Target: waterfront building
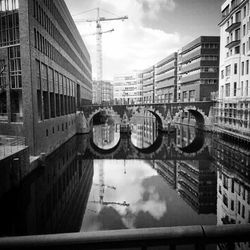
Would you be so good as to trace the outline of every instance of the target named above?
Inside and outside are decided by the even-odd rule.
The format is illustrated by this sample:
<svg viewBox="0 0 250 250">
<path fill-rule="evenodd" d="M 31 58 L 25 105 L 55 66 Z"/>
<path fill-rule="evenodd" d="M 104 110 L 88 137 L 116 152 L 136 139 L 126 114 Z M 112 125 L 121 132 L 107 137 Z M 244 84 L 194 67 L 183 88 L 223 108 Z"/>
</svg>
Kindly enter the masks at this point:
<svg viewBox="0 0 250 250">
<path fill-rule="evenodd" d="M 177 161 L 178 177 L 178 191 L 180 195 L 193 209 L 199 213 L 203 214 L 216 213 L 216 170 L 212 166 L 210 162 L 206 160 L 194 160 L 192 161 Z"/>
<path fill-rule="evenodd" d="M 92 97 L 92 74 L 89 54 L 64 1 L 54 0 L 48 1 L 0 0 L 0 68 L 4 70 L 1 75 L 0 108 L 0 128 L 1 134 L 24 136 L 33 156 L 43 152 L 48 153 L 52 151 L 76 133 L 75 123 L 76 109 L 86 103 L 91 103 Z"/>
<path fill-rule="evenodd" d="M 249 167 L 250 157 L 248 154 L 248 149 L 244 148 L 239 145 L 237 146 L 220 138 L 215 137 L 212 141 L 211 154 L 214 159 L 214 163 L 217 170 L 217 225 L 230 224 L 244 224 L 250 222 L 250 182 L 249 177 L 250 171 Z M 235 249 L 248 249 L 248 243 L 240 243 L 239 245 L 237 244 Z"/>
<path fill-rule="evenodd" d="M 113 101 L 113 85 L 108 81 L 94 81 L 93 84 L 93 96 L 92 103 L 95 104 L 111 104 Z"/>
<path fill-rule="evenodd" d="M 250 62 L 250 25 L 249 21 L 250 15 L 250 5 L 248 0 L 226 0 L 221 7 L 222 19 L 220 23 L 220 33 L 221 37 L 220 54 L 220 68 L 219 91 L 218 103 L 216 107 L 216 122 L 217 128 L 225 133 L 245 138 L 250 139 L 250 77 L 249 73 L 250 69 L 249 60 Z"/>
<path fill-rule="evenodd" d="M 113 84 L 113 93 L 114 103 L 117 104 L 138 104 L 142 102 L 142 87 L 141 74 L 138 72 L 132 72 L 134 73 L 116 76 L 114 77 Z"/>
<path fill-rule="evenodd" d="M 177 173 L 177 161 L 173 161 L 165 160 L 167 161 L 159 160 L 155 160 L 154 163 L 154 167 L 158 173 L 160 175 L 164 178 L 173 189 L 177 189 L 178 176 Z"/>
<path fill-rule="evenodd" d="M 180 101 L 183 102 L 207 101 L 211 100 L 211 93 L 216 92 L 218 89 L 219 60 L 219 54 L 220 38 L 215 36 L 201 36 L 188 44 L 182 48 L 179 56 L 182 64 L 178 66 L 181 72 L 177 73 L 181 75 L 179 86 L 180 84 L 179 96 Z"/>
<path fill-rule="evenodd" d="M 143 99 L 143 103 L 154 103 L 155 101 L 155 70 L 154 66 L 152 66 L 146 69 L 142 72 L 142 79 Z"/>
<path fill-rule="evenodd" d="M 177 53 L 175 52 L 162 60 L 155 65 L 155 102 L 159 103 L 176 102 L 177 86 Z"/>
</svg>

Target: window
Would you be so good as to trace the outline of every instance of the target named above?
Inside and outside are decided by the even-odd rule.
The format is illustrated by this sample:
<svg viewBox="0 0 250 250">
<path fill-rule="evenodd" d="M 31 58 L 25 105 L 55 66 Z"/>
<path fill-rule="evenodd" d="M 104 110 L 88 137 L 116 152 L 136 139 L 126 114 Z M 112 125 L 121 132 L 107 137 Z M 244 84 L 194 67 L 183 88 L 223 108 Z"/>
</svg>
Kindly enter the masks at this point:
<svg viewBox="0 0 250 250">
<path fill-rule="evenodd" d="M 230 83 L 227 83 L 225 86 L 225 96 L 228 97 L 230 96 Z"/>
<path fill-rule="evenodd" d="M 237 82 L 234 82 L 234 86 L 233 95 L 236 96 L 237 94 Z"/>
<path fill-rule="evenodd" d="M 245 54 L 245 43 L 243 43 L 242 46 L 242 52 L 244 56 Z"/>
<path fill-rule="evenodd" d="M 244 23 L 243 28 L 243 36 L 247 35 L 246 34 L 246 25 Z"/>
<path fill-rule="evenodd" d="M 249 60 L 247 60 L 246 63 L 246 74 L 249 74 Z"/>
<path fill-rule="evenodd" d="M 0 47 L 3 46 L 12 45 L 16 44 L 20 42 L 19 27 L 19 21 L 18 12 L 14 11 L 18 8 L 18 1 L 16 0 L 1 0 L 0 3 L 0 14 L 1 12 L 0 21 Z"/>
<path fill-rule="evenodd" d="M 235 63 L 234 66 L 234 74 L 237 74 L 237 63 Z"/>
<path fill-rule="evenodd" d="M 234 200 L 231 200 L 231 210 L 234 211 Z"/>
<path fill-rule="evenodd" d="M 231 65 L 227 65 L 229 66 L 226 66 L 226 70 L 225 75 L 228 76 L 231 74 Z"/>
<path fill-rule="evenodd" d="M 237 29 L 235 32 L 235 39 L 233 40 L 240 40 L 240 29 Z"/>
<path fill-rule="evenodd" d="M 244 74 L 244 62 L 242 62 L 242 72 L 241 72 L 243 76 Z"/>
<path fill-rule="evenodd" d="M 240 11 L 236 13 L 236 22 L 240 22 L 241 20 L 241 12 Z"/>
<path fill-rule="evenodd" d="M 221 73 L 221 79 L 224 79 L 224 70 L 222 70 Z"/>
<path fill-rule="evenodd" d="M 249 95 L 248 88 L 249 87 L 248 84 L 248 80 L 246 80 L 246 87 L 245 85 L 246 90 L 245 91 L 247 97 Z"/>
<path fill-rule="evenodd" d="M 9 65 L 10 79 L 11 88 L 13 89 L 17 89 L 22 87 L 21 70 L 20 46 L 15 46 L 8 48 Z"/>
<path fill-rule="evenodd" d="M 243 93 L 244 83 L 245 82 L 241 81 L 241 96 L 243 96 Z"/>
<path fill-rule="evenodd" d="M 235 54 L 239 54 L 240 52 L 240 46 L 236 46 L 238 47 L 235 47 Z"/>
</svg>

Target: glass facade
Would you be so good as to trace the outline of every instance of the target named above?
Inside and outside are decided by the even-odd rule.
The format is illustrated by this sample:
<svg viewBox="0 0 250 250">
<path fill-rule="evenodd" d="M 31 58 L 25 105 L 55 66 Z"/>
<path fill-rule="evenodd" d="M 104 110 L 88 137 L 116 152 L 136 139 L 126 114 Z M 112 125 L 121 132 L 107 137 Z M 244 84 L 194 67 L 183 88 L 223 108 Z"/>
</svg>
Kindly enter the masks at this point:
<svg viewBox="0 0 250 250">
<path fill-rule="evenodd" d="M 18 0 L 0 0 L 0 47 L 16 44 L 20 42 L 19 25 L 19 18 L 18 13 L 17 11 L 19 7 L 19 3 Z"/>
</svg>

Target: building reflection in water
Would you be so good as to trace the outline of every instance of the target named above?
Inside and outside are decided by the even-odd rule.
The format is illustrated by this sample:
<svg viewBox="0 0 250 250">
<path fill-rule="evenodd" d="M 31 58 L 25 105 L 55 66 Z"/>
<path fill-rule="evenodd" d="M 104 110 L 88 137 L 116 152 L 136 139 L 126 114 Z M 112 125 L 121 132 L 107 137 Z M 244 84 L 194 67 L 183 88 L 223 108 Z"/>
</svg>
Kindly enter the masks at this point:
<svg viewBox="0 0 250 250">
<path fill-rule="evenodd" d="M 86 160 L 78 159 L 77 150 L 76 137 L 74 137 L 51 155 L 30 175 L 21 183 L 20 187 L 5 194 L 0 198 L 0 235 L 22 235 L 43 234 L 65 232 L 75 232 L 79 231 L 92 183 L 93 173 L 93 160 Z"/>
<path fill-rule="evenodd" d="M 131 127 L 132 127 L 131 140 L 134 146 L 141 149 L 150 147 L 155 141 L 158 135 L 158 123 L 156 118 L 151 112 L 147 111 L 142 111 L 133 117 L 133 121 Z"/>
<path fill-rule="evenodd" d="M 93 123 L 92 135 L 93 141 L 97 147 L 101 148 L 102 149 L 110 149 L 114 147 L 118 142 L 120 138 L 120 124 L 116 123 L 115 120 L 112 119 L 112 116 L 106 117 L 103 116 L 104 120 L 102 119 L 103 120 L 102 124 L 97 124 Z"/>
<path fill-rule="evenodd" d="M 250 159 L 249 152 L 243 149 L 237 148 L 233 145 L 219 138 L 215 137 L 213 140 L 212 149 L 212 155 L 214 159 L 214 163 L 217 168 L 218 173 L 217 176 L 217 225 L 228 224 L 243 224 L 250 223 Z M 249 243 L 239 243 L 235 245 L 235 249 L 249 249 L 250 247 Z"/>
</svg>

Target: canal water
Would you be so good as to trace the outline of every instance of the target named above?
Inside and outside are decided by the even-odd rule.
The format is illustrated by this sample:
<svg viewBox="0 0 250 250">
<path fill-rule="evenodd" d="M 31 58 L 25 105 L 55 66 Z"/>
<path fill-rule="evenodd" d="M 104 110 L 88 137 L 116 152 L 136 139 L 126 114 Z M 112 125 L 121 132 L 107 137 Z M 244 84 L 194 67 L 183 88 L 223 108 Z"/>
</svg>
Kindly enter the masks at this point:
<svg viewBox="0 0 250 250">
<path fill-rule="evenodd" d="M 130 132 L 124 132 L 119 125 L 109 116 L 94 123 L 93 131 L 89 134 L 75 136 L 44 160 L 40 162 L 40 166 L 35 170 L 21 183 L 8 191 L 4 188 L 8 183 L 0 181 L 0 236 L 41 234 L 122 229 L 161 227 L 188 225 L 214 225 L 246 223 L 250 223 L 250 181 L 249 150 L 233 144 L 221 136 L 203 132 L 191 127 L 178 125 L 172 128 L 169 133 L 163 133 L 158 130 L 159 126 L 155 117 L 150 113 L 144 113 L 135 118 L 130 126 Z M 11 182 L 11 172 L 6 173 L 1 170 L 2 180 L 7 179 Z M 2 178 L 9 174 L 10 178 Z"/>
</svg>

